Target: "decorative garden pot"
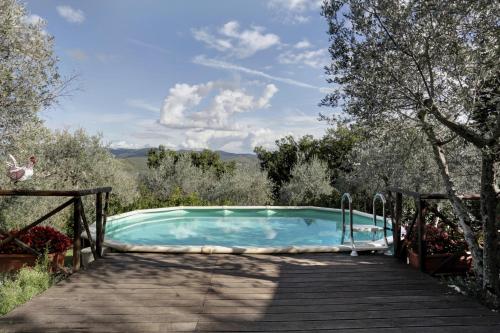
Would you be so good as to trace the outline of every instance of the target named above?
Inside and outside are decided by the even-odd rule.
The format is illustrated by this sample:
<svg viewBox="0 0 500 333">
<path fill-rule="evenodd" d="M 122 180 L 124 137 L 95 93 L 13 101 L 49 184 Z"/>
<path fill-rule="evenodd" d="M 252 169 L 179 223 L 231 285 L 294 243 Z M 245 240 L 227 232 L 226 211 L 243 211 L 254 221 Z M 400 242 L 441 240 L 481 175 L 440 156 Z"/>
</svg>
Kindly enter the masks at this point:
<svg viewBox="0 0 500 333">
<path fill-rule="evenodd" d="M 458 274 L 467 272 L 471 266 L 471 261 L 465 256 L 461 256 L 459 257 L 453 254 L 449 253 L 445 253 L 443 254 L 437 254 L 427 255 L 425 259 L 425 270 L 430 273 L 443 274 L 455 273 Z M 416 268 L 419 268 L 419 255 L 411 249 L 409 248 L 407 258 L 410 265 Z"/>
<path fill-rule="evenodd" d="M 37 256 L 30 254 L 0 254 L 0 272 L 6 272 L 18 270 L 22 268 L 23 266 L 34 267 L 36 263 Z M 58 253 L 48 253 L 48 259 L 52 271 L 56 271 L 59 266 L 64 267 L 64 260 L 66 252 L 60 252 Z"/>
</svg>

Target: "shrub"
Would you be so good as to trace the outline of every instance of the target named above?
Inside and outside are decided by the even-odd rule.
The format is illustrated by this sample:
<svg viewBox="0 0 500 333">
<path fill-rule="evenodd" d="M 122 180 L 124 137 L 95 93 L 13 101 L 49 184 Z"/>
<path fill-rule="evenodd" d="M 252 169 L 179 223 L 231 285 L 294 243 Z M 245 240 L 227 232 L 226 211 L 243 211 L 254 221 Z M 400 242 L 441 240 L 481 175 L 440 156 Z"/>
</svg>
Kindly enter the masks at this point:
<svg viewBox="0 0 500 333">
<path fill-rule="evenodd" d="M 35 226 L 19 237 L 20 240 L 32 248 L 40 252 L 48 251 L 50 253 L 64 252 L 70 248 L 72 244 L 71 240 L 65 235 L 53 228 L 48 226 Z M 7 253 L 14 254 L 29 253 L 27 250 L 19 246 L 15 242 L 10 242 L 0 247 L 0 253 Z M 13 230 L 10 233 L 15 235 L 19 231 Z M 0 239 L 5 238 L 0 235 Z"/>
<path fill-rule="evenodd" d="M 250 163 L 243 163 L 238 165 L 233 172 L 223 174 L 218 181 L 214 183 L 213 189 L 209 193 L 205 193 L 203 198 L 214 204 L 223 205 L 264 205 L 272 203 L 272 189 L 271 182 L 268 178 L 266 172 L 260 170 L 257 164 Z"/>
<path fill-rule="evenodd" d="M 425 225 L 425 236 L 428 254 L 434 254 L 455 253 L 460 254 L 465 253 L 467 247 L 462 235 L 441 225 L 436 226 L 430 225 Z M 418 246 L 417 231 L 413 230 L 412 236 L 410 242 L 411 249 L 418 252 Z"/>
<path fill-rule="evenodd" d="M 52 278 L 48 269 L 47 259 L 46 256 L 43 260 L 39 261 L 34 268 L 23 268 L 15 275 L 11 277 L 7 275 L 0 283 L 0 315 L 4 315 L 18 306 L 22 304 L 49 288 L 52 283 Z"/>
<path fill-rule="evenodd" d="M 308 161 L 302 159 L 293 167 L 290 181 L 282 186 L 280 192 L 280 202 L 289 205 L 326 205 L 330 202 L 329 198 L 338 198 L 338 195 L 335 195 L 335 190 L 330 184 L 327 167 L 325 163 L 315 157 Z"/>
<path fill-rule="evenodd" d="M 264 205 L 271 202 L 271 185 L 266 173 L 260 170 L 256 163 L 236 163 L 233 170 L 222 173 L 218 176 L 216 168 L 193 165 L 192 157 L 187 154 L 179 154 L 174 157 L 170 154 L 163 157 L 154 168 L 149 169 L 143 179 L 144 188 L 143 190 L 146 194 L 146 201 L 142 198 L 138 200 L 141 204 L 163 204 L 163 206 L 174 205 L 206 205 L 210 204 L 221 205 Z"/>
</svg>

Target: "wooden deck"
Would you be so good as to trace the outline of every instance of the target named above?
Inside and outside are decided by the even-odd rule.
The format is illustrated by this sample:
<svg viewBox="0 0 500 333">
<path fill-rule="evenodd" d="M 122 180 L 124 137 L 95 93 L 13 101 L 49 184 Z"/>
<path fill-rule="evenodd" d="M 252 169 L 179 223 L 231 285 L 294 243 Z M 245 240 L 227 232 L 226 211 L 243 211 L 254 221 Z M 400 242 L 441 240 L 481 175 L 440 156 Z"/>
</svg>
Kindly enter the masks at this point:
<svg viewBox="0 0 500 333">
<path fill-rule="evenodd" d="M 397 262 L 392 257 L 370 256 L 351 257 L 339 254 L 312 254 L 284 256 L 260 255 L 175 255 L 124 253 L 109 255 L 95 263 L 87 270 L 81 271 L 0 319 L 0 332 L 264 332 L 440 332 L 500 332 L 500 315 L 489 311 L 471 299 L 455 294 L 432 278 Z"/>
</svg>

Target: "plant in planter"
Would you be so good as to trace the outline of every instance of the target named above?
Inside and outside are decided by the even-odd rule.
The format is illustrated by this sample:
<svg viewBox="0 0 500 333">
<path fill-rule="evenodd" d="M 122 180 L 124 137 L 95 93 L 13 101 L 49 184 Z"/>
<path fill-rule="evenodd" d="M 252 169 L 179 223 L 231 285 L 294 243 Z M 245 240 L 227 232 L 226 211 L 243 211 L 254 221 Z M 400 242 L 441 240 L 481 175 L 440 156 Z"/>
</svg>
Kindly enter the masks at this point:
<svg viewBox="0 0 500 333">
<path fill-rule="evenodd" d="M 470 259 L 467 255 L 467 245 L 461 233 L 443 224 L 438 224 L 437 226 L 431 225 L 426 225 L 424 237 L 426 246 L 425 269 L 432 274 L 439 273 L 462 273 L 467 271 L 470 267 Z M 412 235 L 408 242 L 408 260 L 409 264 L 417 268 L 419 267 L 418 242 L 417 230 L 413 230 Z"/>
<path fill-rule="evenodd" d="M 66 251 L 71 247 L 72 243 L 68 237 L 52 227 L 46 226 L 35 226 L 17 238 L 33 249 L 41 253 L 47 252 L 53 270 L 55 270 L 60 266 L 64 266 L 64 259 Z M 17 270 L 25 266 L 34 266 L 38 257 L 18 245 L 12 241 L 8 243 L 0 246 L 0 271 L 6 271 Z M 11 230 L 10 234 L 16 235 L 17 230 Z M 0 235 L 0 240 L 7 237 Z"/>
</svg>

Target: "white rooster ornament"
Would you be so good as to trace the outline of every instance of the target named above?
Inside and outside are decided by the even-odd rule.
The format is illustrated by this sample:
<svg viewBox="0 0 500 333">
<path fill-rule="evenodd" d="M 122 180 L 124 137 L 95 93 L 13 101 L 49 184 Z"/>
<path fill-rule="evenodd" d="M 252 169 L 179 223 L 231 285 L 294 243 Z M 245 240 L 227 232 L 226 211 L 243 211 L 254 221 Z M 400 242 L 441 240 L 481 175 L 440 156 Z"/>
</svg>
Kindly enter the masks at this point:
<svg viewBox="0 0 500 333">
<path fill-rule="evenodd" d="M 11 162 L 7 162 L 7 174 L 12 181 L 16 183 L 19 181 L 24 181 L 29 180 L 33 176 L 34 172 L 33 168 L 36 163 L 36 158 L 33 156 L 30 157 L 28 163 L 23 166 L 18 165 L 16 160 L 13 156 L 9 154 L 9 159 L 10 157 Z"/>
</svg>

